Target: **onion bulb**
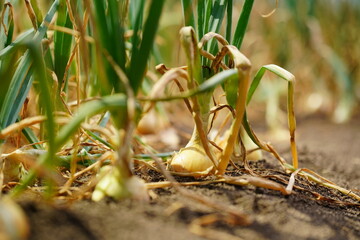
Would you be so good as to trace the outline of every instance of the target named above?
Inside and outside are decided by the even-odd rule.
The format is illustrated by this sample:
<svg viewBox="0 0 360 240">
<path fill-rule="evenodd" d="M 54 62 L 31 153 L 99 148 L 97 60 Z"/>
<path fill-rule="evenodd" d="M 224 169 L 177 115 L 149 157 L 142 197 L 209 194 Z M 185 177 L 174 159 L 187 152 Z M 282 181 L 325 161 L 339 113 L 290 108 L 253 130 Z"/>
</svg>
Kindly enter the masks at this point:
<svg viewBox="0 0 360 240">
<path fill-rule="evenodd" d="M 124 178 L 121 174 L 121 172 L 119 168 L 112 166 L 105 166 L 100 169 L 98 176 L 100 180 L 96 186 L 94 191 L 92 195 L 92 201 L 98 201 L 102 200 L 105 196 L 118 200 L 123 198 L 132 197 L 136 199 L 143 200 L 148 200 L 148 196 L 145 184 L 142 179 L 135 176 L 131 176 L 128 178 Z"/>
<path fill-rule="evenodd" d="M 170 164 L 170 170 L 177 172 L 184 173 L 209 172 L 214 166 L 214 165 L 210 158 L 207 155 L 201 143 L 199 138 L 197 137 L 197 133 L 194 133 L 192 138 L 186 146 L 185 148 L 179 149 L 181 150 L 172 157 Z"/>
<path fill-rule="evenodd" d="M 169 126 L 169 122 L 166 118 L 166 116 L 162 115 L 154 109 L 152 109 L 146 114 L 145 114 L 139 122 L 137 126 L 137 131 L 141 134 L 153 134 L 158 132 L 164 129 Z"/>
</svg>

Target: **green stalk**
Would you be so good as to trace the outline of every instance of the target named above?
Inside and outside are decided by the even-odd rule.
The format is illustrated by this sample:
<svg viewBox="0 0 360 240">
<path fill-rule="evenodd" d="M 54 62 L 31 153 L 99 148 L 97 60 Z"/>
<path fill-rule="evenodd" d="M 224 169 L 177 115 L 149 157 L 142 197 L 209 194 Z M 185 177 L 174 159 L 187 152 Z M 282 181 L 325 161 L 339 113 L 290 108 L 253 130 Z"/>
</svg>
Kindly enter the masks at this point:
<svg viewBox="0 0 360 240">
<path fill-rule="evenodd" d="M 12 8 L 10 4 L 11 4 L 9 0 L 6 0 L 5 3 L 10 5 L 6 5 L 6 9 L 3 9 L 0 13 L 0 14 L 4 13 L 3 18 L 2 20 L 1 18 L 2 23 L 0 25 L 0 50 L 9 45 L 12 41 L 13 34 L 14 28 L 14 22 L 12 18 L 12 13 L 11 15 Z M 3 7 L 4 5 L 4 1 L 1 5 Z"/>
<path fill-rule="evenodd" d="M 39 99 L 47 117 L 47 121 L 45 122 L 46 130 L 47 141 L 48 151 L 49 158 L 44 162 L 44 166 L 52 170 L 55 165 L 53 159 L 55 159 L 55 130 L 56 128 L 54 116 L 53 117 L 54 101 L 52 91 L 52 85 L 51 87 L 52 79 L 48 78 L 47 69 L 44 60 L 43 56 L 44 56 L 40 43 L 34 43 L 30 50 L 33 60 L 37 63 L 35 66 L 35 71 L 37 78 L 39 82 L 40 90 L 40 97 Z M 48 183 L 48 192 L 51 197 L 53 189 L 52 186 L 53 183 L 50 180 Z"/>
<path fill-rule="evenodd" d="M 110 63 L 106 59 L 103 54 L 104 51 L 111 55 L 115 62 L 123 71 L 125 70 L 126 58 L 124 34 L 124 30 L 119 18 L 119 10 L 120 6 L 118 1 L 114 0 L 107 1 L 94 1 L 94 8 L 95 16 L 94 31 L 97 35 L 96 36 L 101 41 L 98 41 L 99 46 L 96 46 L 98 52 L 97 61 L 99 69 L 104 69 L 105 75 L 99 79 L 104 82 L 102 89 L 101 87 L 102 94 L 110 94 L 113 88 L 117 92 L 124 92 L 124 87 L 119 80 L 116 73 Z M 106 7 L 108 2 L 108 10 Z M 118 44 L 113 44 L 115 42 Z"/>
<path fill-rule="evenodd" d="M 26 51 L 19 63 L 13 76 L 12 77 L 10 85 L 5 97 L 3 103 L 0 113 L 0 128 L 4 128 L 15 122 L 16 119 L 26 97 L 32 85 L 32 66 L 33 60 L 30 55 L 28 50 Z M 44 19 L 38 30 L 33 37 L 33 42 L 40 43 L 45 35 L 48 28 L 48 23 L 50 23 L 57 10 L 59 2 L 58 0 L 55 0 Z"/>
<path fill-rule="evenodd" d="M 41 165 L 42 165 L 51 171 L 54 166 L 54 162 L 52 161 L 55 157 L 56 150 L 55 149 L 55 122 L 53 114 L 53 109 L 54 109 L 52 96 L 51 91 L 50 80 L 48 77 L 46 68 L 43 56 L 43 52 L 39 41 L 33 41 L 28 45 L 29 51 L 28 49 L 29 57 L 36 63 L 34 72 L 39 82 L 40 92 L 40 102 L 45 111 L 47 119 L 46 124 L 46 133 L 48 145 L 47 158 L 42 161 Z M 21 191 L 34 179 L 35 175 L 35 170 L 31 169 L 28 175 L 22 180 L 22 184 L 17 186 L 14 190 L 14 192 Z M 52 182 L 48 181 L 48 189 L 51 196 L 52 190 Z"/>
<path fill-rule="evenodd" d="M 192 29 L 196 29 L 195 24 L 194 18 L 192 5 L 192 1 L 190 0 L 183 0 L 181 1 L 182 7 L 183 12 L 184 26 L 190 26 L 194 28 Z"/>
<path fill-rule="evenodd" d="M 227 14 L 226 31 L 225 36 L 226 40 L 230 43 L 231 42 L 232 28 L 232 18 L 233 4 L 233 0 L 228 0 L 227 5 Z"/>
<path fill-rule="evenodd" d="M 213 4 L 213 6 L 211 14 L 209 21 L 210 21 L 209 26 L 209 32 L 212 32 L 219 33 L 225 13 L 225 12 L 227 5 L 227 0 L 215 0 Z M 210 40 L 207 46 L 208 51 L 214 55 L 218 52 L 218 46 L 216 42 L 212 40 Z"/>
<path fill-rule="evenodd" d="M 198 0 L 197 7 L 197 26 L 198 38 L 201 39 L 205 33 L 205 24 L 204 20 L 205 18 L 206 4 L 206 0 Z"/>
<path fill-rule="evenodd" d="M 136 56 L 137 55 L 139 50 L 140 36 L 140 31 L 142 30 L 143 24 L 143 17 L 145 2 L 146 1 L 142 0 L 140 1 L 131 1 L 130 4 L 131 9 L 130 14 L 132 14 L 131 17 L 131 21 L 133 29 L 133 35 L 131 39 L 132 49 L 132 55 Z"/>
<path fill-rule="evenodd" d="M 30 0 L 30 2 L 34 11 L 36 18 L 38 26 L 40 26 L 43 20 L 43 17 L 40 9 L 38 5 L 38 1 L 36 0 Z"/>
<path fill-rule="evenodd" d="M 191 27 L 183 27 L 180 32 L 181 43 L 185 51 L 187 61 L 188 71 L 188 89 L 195 89 L 197 85 L 202 84 L 204 80 L 202 73 L 202 69 L 199 51 L 197 45 L 197 41 L 194 29 Z M 200 106 L 199 109 L 195 109 L 194 111 L 199 110 L 201 115 L 202 121 L 208 121 L 209 111 L 209 106 L 210 94 L 204 94 L 192 99 L 195 101 L 196 100 Z M 204 131 L 207 132 L 207 126 L 206 124 Z"/>
<path fill-rule="evenodd" d="M 287 107 L 288 109 L 288 121 L 290 136 L 290 141 L 292 156 L 293 167 L 298 168 L 298 160 L 296 143 L 295 139 L 296 121 L 294 111 L 294 90 L 295 78 L 293 74 L 282 68 L 276 65 L 270 64 L 271 65 L 266 65 L 260 68 L 256 74 L 253 80 L 249 90 L 246 102 L 247 105 L 251 100 L 253 95 L 266 71 L 267 70 L 273 73 L 278 76 L 283 80 L 287 81 L 288 85 Z M 272 152 L 270 149 L 256 137 L 249 124 L 247 117 L 245 112 L 243 122 L 244 128 L 253 142 L 266 151 Z"/>
<path fill-rule="evenodd" d="M 236 117 L 231 126 L 230 130 L 230 134 L 228 137 L 227 143 L 220 158 L 217 174 L 219 175 L 223 175 L 228 165 L 236 143 L 241 125 L 242 120 L 245 113 L 246 101 L 248 88 L 249 84 L 251 64 L 249 60 L 242 54 L 240 53 L 238 49 L 233 46 L 227 46 L 230 54 L 234 60 L 236 67 L 238 71 L 238 88 L 237 86 L 238 94 L 236 104 L 235 113 L 236 111 Z"/>
<path fill-rule="evenodd" d="M 238 21 L 234 35 L 234 38 L 232 44 L 238 48 L 239 49 L 241 49 L 241 47 L 245 34 L 248 23 L 252 9 L 254 1 L 255 0 L 245 0 L 245 1 L 240 17 Z"/>
<path fill-rule="evenodd" d="M 130 72 L 129 74 L 130 84 L 136 96 L 143 79 L 146 72 L 147 64 L 152 47 L 153 49 L 153 44 L 155 39 L 155 35 L 158 27 L 162 10 L 164 4 L 164 0 L 152 0 L 147 18 L 144 26 L 143 37 L 141 43 L 140 48 L 136 55 L 132 55 L 130 66 Z"/>
<path fill-rule="evenodd" d="M 56 31 L 54 35 L 54 58 L 55 72 L 57 76 L 58 82 L 58 96 L 62 87 L 64 83 L 66 86 L 66 79 L 64 79 L 65 71 L 70 55 L 71 46 L 72 40 L 72 36 L 64 32 Z M 65 27 L 71 29 L 72 29 L 72 24 L 67 12 L 66 0 L 60 0 L 56 25 L 61 27 Z M 65 80 L 65 83 L 62 81 Z"/>
</svg>

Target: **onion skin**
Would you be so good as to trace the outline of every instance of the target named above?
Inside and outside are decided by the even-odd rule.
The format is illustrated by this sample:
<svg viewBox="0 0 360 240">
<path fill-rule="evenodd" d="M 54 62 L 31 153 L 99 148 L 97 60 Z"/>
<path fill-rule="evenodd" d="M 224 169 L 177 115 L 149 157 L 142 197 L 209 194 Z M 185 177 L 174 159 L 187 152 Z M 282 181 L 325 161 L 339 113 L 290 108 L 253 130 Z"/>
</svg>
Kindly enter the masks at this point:
<svg viewBox="0 0 360 240">
<path fill-rule="evenodd" d="M 110 197 L 116 200 L 122 199 L 126 198 L 131 197 L 135 199 L 145 201 L 149 200 L 149 198 L 146 187 L 144 181 L 136 176 L 131 176 L 128 178 L 124 178 L 118 168 L 113 166 L 105 166 L 100 169 L 100 173 L 98 175 L 100 178 L 100 180 L 96 186 L 94 191 L 92 195 L 92 200 L 96 202 L 101 200 L 106 197 Z"/>
<path fill-rule="evenodd" d="M 137 126 L 137 132 L 144 135 L 149 134 L 154 134 L 168 127 L 169 126 L 169 122 L 168 121 L 165 117 L 158 113 L 153 109 L 150 112 L 143 116 L 143 117 L 139 122 Z"/>
<path fill-rule="evenodd" d="M 196 144 L 191 144 L 191 145 L 181 149 L 178 153 L 174 155 L 171 161 L 170 165 L 170 169 L 173 171 L 183 173 L 204 172 L 208 170 L 214 166 L 214 165 L 210 159 L 206 154 L 201 145 L 194 143 Z"/>
</svg>

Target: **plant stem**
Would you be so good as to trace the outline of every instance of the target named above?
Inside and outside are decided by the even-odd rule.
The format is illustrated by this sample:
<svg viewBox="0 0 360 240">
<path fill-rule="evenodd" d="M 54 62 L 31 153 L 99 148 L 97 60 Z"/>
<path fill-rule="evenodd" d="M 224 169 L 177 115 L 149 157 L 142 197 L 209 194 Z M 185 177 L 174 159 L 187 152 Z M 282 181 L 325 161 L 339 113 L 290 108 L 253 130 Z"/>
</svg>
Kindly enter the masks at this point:
<svg viewBox="0 0 360 240">
<path fill-rule="evenodd" d="M 220 161 L 218 167 L 217 175 L 223 175 L 229 163 L 232 154 L 234 150 L 234 146 L 236 142 L 242 121 L 245 112 L 246 100 L 248 85 L 250 77 L 250 71 L 251 65 L 245 66 L 239 68 L 239 76 L 238 95 L 236 105 L 236 116 L 235 120 L 232 125 L 230 130 L 230 134 L 227 141 L 227 144 L 221 156 Z"/>
</svg>

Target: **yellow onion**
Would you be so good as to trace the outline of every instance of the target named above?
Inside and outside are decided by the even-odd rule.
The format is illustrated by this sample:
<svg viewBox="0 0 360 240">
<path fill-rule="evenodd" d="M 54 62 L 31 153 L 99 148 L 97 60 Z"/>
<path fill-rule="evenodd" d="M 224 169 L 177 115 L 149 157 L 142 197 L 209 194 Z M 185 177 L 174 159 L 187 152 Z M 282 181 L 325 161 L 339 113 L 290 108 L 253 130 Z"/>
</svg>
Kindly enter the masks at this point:
<svg viewBox="0 0 360 240">
<path fill-rule="evenodd" d="M 92 201 L 98 201 L 102 200 L 105 196 L 118 200 L 123 198 L 132 197 L 141 200 L 148 200 L 148 196 L 147 191 L 145 184 L 143 180 L 135 176 L 131 176 L 128 178 L 123 177 L 119 168 L 112 166 L 105 166 L 100 169 L 98 176 L 100 180 L 96 186 L 94 191 L 92 195 Z"/>
<path fill-rule="evenodd" d="M 199 137 L 195 136 L 188 143 L 185 148 L 183 148 L 176 154 L 173 157 L 170 161 L 170 168 L 172 171 L 184 173 L 206 172 L 210 172 L 210 170 L 215 166 L 211 160 L 207 155 L 201 143 Z M 197 135 L 196 132 L 194 135 Z"/>
<path fill-rule="evenodd" d="M 164 129 L 169 126 L 169 123 L 165 116 L 164 116 L 159 113 L 154 109 L 151 109 L 149 112 L 142 117 L 137 126 L 137 131 L 141 134 L 153 134 L 158 132 Z"/>
</svg>

